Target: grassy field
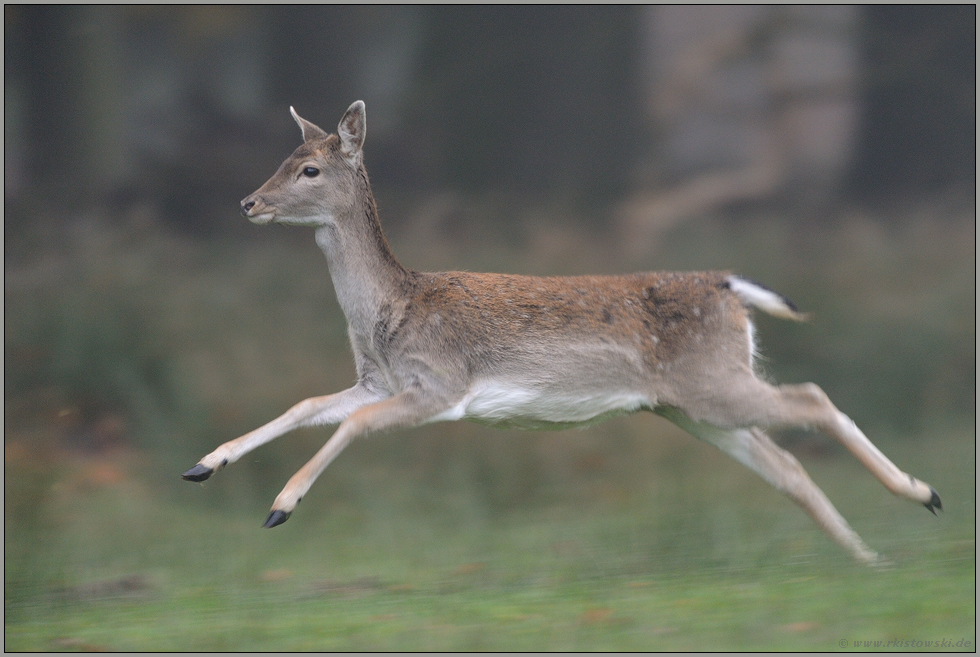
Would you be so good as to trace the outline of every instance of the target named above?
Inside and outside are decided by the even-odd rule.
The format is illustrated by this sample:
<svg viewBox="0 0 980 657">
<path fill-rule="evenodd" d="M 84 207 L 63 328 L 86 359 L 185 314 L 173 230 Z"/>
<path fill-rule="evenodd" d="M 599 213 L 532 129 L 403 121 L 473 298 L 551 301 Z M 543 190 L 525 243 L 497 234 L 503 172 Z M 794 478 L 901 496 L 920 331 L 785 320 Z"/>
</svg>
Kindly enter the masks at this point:
<svg viewBox="0 0 980 657">
<path fill-rule="evenodd" d="M 642 490 L 618 490 L 609 482 L 597 481 L 589 498 L 493 509 L 466 487 L 412 490 L 410 477 L 375 471 L 364 484 L 381 490 L 337 500 L 330 484 L 315 489 L 290 521 L 272 531 L 259 529 L 267 505 L 259 502 L 208 509 L 204 487 L 192 486 L 176 499 L 139 480 L 138 473 L 154 461 L 122 452 L 107 460 L 78 458 L 63 467 L 46 504 L 29 525 L 6 525 L 5 649 L 34 650 L 819 650 L 864 649 L 864 641 L 951 641 L 939 649 L 972 650 L 975 645 L 975 479 L 972 428 L 946 431 L 926 446 L 902 440 L 879 441 L 887 453 L 942 490 L 946 511 L 938 520 L 923 509 L 894 498 L 846 455 L 803 459 L 812 474 L 866 540 L 894 561 L 893 567 L 875 570 L 855 565 L 793 505 L 732 462 L 648 416 L 636 416 L 612 430 L 636 431 L 640 422 L 659 435 L 666 463 L 650 463 L 650 484 Z M 418 437 L 413 433 L 378 437 L 378 449 Z M 914 643 L 878 649 L 937 649 Z M 327 474 L 345 475 L 343 458 Z M 242 479 L 230 468 L 221 477 Z"/>
<path fill-rule="evenodd" d="M 972 203 L 947 213 L 941 206 L 885 220 L 859 216 L 793 229 L 781 217 L 740 221 L 710 218 L 675 227 L 646 253 L 622 257 L 622 245 L 543 212 L 514 218 L 500 235 L 487 209 L 461 207 L 426 228 L 409 217 L 391 235 L 395 250 L 409 266 L 549 274 L 730 267 L 789 295 L 816 318 L 804 325 L 759 318 L 764 370 L 779 382 L 816 381 L 898 466 L 938 488 L 945 507 L 941 518 L 891 495 L 843 449 L 821 436 L 797 432 L 778 435 L 867 543 L 895 563 L 877 571 L 855 565 L 799 509 L 741 466 L 649 413 L 619 418 L 583 431 L 530 433 L 497 431 L 469 423 L 438 424 L 357 441 L 324 473 L 289 522 L 270 531 L 259 528 L 283 483 L 324 442 L 330 430 L 300 430 L 258 450 L 202 485 L 183 483 L 178 475 L 216 445 L 266 422 L 300 399 L 348 387 L 354 379 L 343 319 L 333 300 L 325 265 L 308 232 L 270 228 L 260 237 L 188 239 L 138 214 L 118 223 L 81 218 L 66 231 L 42 220 L 31 234 L 8 236 L 5 266 L 5 648 L 9 651 L 86 650 L 974 650 L 976 645 L 975 226 Z"/>
</svg>

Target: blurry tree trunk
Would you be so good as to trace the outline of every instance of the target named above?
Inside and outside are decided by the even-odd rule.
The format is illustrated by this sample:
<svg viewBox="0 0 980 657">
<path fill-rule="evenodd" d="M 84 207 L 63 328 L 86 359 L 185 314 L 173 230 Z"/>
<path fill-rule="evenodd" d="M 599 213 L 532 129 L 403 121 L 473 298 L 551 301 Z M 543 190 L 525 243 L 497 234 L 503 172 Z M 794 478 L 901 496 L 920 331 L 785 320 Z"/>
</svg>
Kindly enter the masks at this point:
<svg viewBox="0 0 980 657">
<path fill-rule="evenodd" d="M 429 171 L 430 186 L 479 193 L 494 189 L 555 198 L 593 201 L 620 194 L 633 167 L 637 151 L 647 140 L 639 137 L 643 127 L 635 90 L 635 39 L 638 10 L 630 7 L 540 6 L 433 7 L 426 12 L 427 33 L 420 59 L 411 119 L 420 131 L 412 137 L 417 143 L 418 168 Z"/>
<path fill-rule="evenodd" d="M 50 198 L 66 193 L 72 200 L 97 198 L 116 185 L 125 174 L 124 103 L 121 98 L 120 26 L 119 7 L 107 6 L 22 6 L 13 9 L 14 14 L 8 18 L 18 33 L 16 41 L 24 51 L 10 53 L 19 64 L 15 70 L 8 70 L 11 85 L 21 89 L 22 130 L 26 131 L 23 171 L 26 188 L 35 183 L 43 184 Z"/>
<path fill-rule="evenodd" d="M 857 113 L 856 9 L 848 7 L 684 6 L 658 6 L 644 9 L 642 67 L 648 116 L 659 134 L 643 179 L 648 188 L 636 194 L 621 210 L 620 223 L 627 244 L 640 249 L 662 229 L 686 218 L 723 208 L 731 203 L 764 199 L 791 191 L 797 200 L 816 202 L 833 197 L 852 157 Z"/>
<path fill-rule="evenodd" d="M 70 82 L 75 103 L 77 148 L 79 168 L 88 194 L 100 196 L 119 184 L 125 173 L 126 163 L 125 104 L 121 95 L 123 82 L 120 57 L 122 24 L 119 7 L 103 5 L 84 5 L 77 8 L 78 18 L 67 34 L 70 60 L 76 71 Z"/>
<path fill-rule="evenodd" d="M 868 6 L 862 9 L 862 44 L 865 64 L 862 68 L 861 92 L 864 105 L 850 190 L 853 195 L 863 200 L 937 192 L 952 186 L 975 194 L 976 170 L 976 4 L 957 5 Z"/>
</svg>

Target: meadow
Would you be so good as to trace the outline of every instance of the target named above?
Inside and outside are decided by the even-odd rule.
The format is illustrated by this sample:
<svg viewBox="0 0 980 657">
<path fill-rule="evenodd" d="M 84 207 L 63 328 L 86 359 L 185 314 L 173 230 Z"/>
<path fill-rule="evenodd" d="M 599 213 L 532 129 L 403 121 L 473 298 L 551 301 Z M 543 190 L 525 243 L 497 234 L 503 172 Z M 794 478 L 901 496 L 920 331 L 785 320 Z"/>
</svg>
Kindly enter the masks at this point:
<svg viewBox="0 0 980 657">
<path fill-rule="evenodd" d="M 325 472 L 288 523 L 269 531 L 259 528 L 278 489 L 330 434 L 328 429 L 298 431 L 267 445 L 202 485 L 181 482 L 178 475 L 214 446 L 266 422 L 302 398 L 350 386 L 353 368 L 324 262 L 307 230 L 249 229 L 221 239 L 180 236 L 146 211 L 121 218 L 79 217 L 67 234 L 51 228 L 8 237 L 5 290 L 5 650 L 14 651 L 85 650 L 577 650 L 976 650 L 975 226 L 970 208 L 929 206 L 888 219 L 858 213 L 822 223 L 789 225 L 782 217 L 708 219 L 667 229 L 647 253 L 622 257 L 622 245 L 548 209 L 529 211 L 496 231 L 492 204 L 462 205 L 427 227 L 408 210 L 389 232 L 394 251 L 410 266 L 550 274 L 729 267 L 782 291 L 815 316 L 806 326 L 759 318 L 765 370 L 775 381 L 816 381 L 897 465 L 935 486 L 944 499 L 941 517 L 891 495 L 841 447 L 808 431 L 776 433 L 867 543 L 892 561 L 880 570 L 855 565 L 797 507 L 739 465 L 648 412 L 613 420 L 587 430 L 523 433 L 452 422 L 370 437 L 353 445 Z"/>
</svg>

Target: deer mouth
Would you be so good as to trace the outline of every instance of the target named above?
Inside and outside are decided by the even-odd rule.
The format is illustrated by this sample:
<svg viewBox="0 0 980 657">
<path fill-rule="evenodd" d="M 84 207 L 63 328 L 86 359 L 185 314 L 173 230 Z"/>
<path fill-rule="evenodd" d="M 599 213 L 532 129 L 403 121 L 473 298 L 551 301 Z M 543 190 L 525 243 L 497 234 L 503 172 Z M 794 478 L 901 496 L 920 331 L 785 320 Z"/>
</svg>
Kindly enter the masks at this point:
<svg viewBox="0 0 980 657">
<path fill-rule="evenodd" d="M 266 224 L 271 222 L 275 217 L 275 212 L 264 212 L 259 214 L 254 215 L 248 214 L 246 216 L 249 220 L 251 222 L 255 224 Z"/>
<path fill-rule="evenodd" d="M 270 222 L 275 218 L 275 214 L 274 210 L 269 208 L 263 203 L 254 201 L 247 200 L 242 202 L 241 207 L 242 215 L 249 219 L 250 222 L 257 224 L 266 224 Z"/>
</svg>

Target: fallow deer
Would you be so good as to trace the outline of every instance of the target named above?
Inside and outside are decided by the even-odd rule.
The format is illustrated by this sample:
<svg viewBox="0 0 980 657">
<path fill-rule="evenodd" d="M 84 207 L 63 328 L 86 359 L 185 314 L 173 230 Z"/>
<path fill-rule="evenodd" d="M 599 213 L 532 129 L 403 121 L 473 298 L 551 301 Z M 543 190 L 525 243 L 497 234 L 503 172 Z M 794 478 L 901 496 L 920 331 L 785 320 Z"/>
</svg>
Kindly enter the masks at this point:
<svg viewBox="0 0 980 657">
<path fill-rule="evenodd" d="M 641 273 L 618 276 L 537 277 L 488 273 L 423 273 L 406 268 L 395 258 L 382 231 L 363 159 L 366 119 L 364 102 L 354 102 L 331 135 L 289 109 L 302 131 L 303 142 L 264 185 L 241 202 L 241 212 L 255 224 L 278 223 L 313 227 L 346 319 L 357 371 L 357 385 L 336 394 L 306 399 L 266 425 L 218 447 L 182 476 L 200 482 L 259 446 L 297 427 L 340 424 L 330 439 L 284 486 L 263 526 L 270 528 L 285 522 L 322 471 L 354 438 L 374 431 L 458 419 L 523 428 L 563 428 L 597 422 L 610 416 L 644 410 L 659 414 L 741 462 L 801 506 L 826 533 L 861 562 L 875 564 L 879 557 L 863 543 L 793 456 L 767 437 L 764 428 L 804 426 L 820 429 L 850 450 L 892 493 L 920 503 L 935 514 L 942 502 L 933 488 L 898 469 L 814 383 L 775 386 L 757 377 L 753 362 L 756 346 L 750 307 L 793 321 L 805 318 L 788 299 L 759 284 L 729 272 Z"/>
</svg>

